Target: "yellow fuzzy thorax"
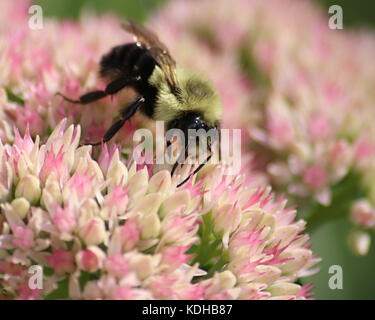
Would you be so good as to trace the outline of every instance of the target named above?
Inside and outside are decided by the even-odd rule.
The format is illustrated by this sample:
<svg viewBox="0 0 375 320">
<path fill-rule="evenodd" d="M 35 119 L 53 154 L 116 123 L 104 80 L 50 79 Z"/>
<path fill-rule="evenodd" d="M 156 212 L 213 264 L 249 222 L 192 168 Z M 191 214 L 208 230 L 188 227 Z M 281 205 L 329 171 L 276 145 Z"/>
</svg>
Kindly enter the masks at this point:
<svg viewBox="0 0 375 320">
<path fill-rule="evenodd" d="M 194 111 L 202 115 L 208 126 L 213 127 L 221 120 L 222 112 L 222 105 L 220 97 L 210 80 L 200 74 L 185 70 L 180 67 L 176 67 L 176 74 L 177 84 L 180 91 L 179 98 L 172 94 L 164 75 L 163 71 L 157 66 L 149 79 L 149 83 L 158 89 L 158 93 L 155 105 L 154 114 L 154 120 L 160 120 L 168 122 L 179 118 L 186 112 Z"/>
</svg>

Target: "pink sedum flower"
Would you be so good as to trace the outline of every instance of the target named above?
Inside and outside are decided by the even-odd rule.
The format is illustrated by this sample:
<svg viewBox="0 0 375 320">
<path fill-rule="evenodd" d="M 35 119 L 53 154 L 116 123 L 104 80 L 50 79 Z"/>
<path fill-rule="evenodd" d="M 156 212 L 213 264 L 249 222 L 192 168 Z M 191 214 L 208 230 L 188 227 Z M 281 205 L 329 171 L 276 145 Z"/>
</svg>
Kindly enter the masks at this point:
<svg viewBox="0 0 375 320">
<path fill-rule="evenodd" d="M 363 199 L 356 201 L 352 207 L 351 214 L 351 218 L 354 223 L 358 226 L 365 228 L 375 228 L 375 210 L 367 200 Z"/>
<path fill-rule="evenodd" d="M 212 77 L 223 99 L 224 105 L 223 128 L 241 128 L 243 147 L 252 158 L 252 174 L 257 172 L 265 177 L 277 193 L 285 193 L 304 210 L 301 214 L 319 225 L 331 219 L 338 210 L 349 216 L 352 207 L 362 198 L 366 198 L 371 207 L 375 207 L 375 190 L 373 181 L 375 176 L 375 135 L 373 123 L 375 116 L 373 105 L 374 95 L 375 68 L 369 66 L 375 53 L 375 37 L 373 32 L 368 30 L 345 30 L 339 33 L 327 27 L 327 15 L 312 1 L 284 0 L 254 1 L 220 1 L 215 4 L 215 14 L 212 14 L 212 3 L 208 0 L 199 1 L 178 0 L 170 2 L 152 17 L 149 22 L 157 32 L 161 34 L 179 63 L 204 71 Z M 320 206 L 326 207 L 326 215 L 319 215 Z M 345 203 L 344 210 L 336 208 L 338 203 Z M 200 51 L 199 60 L 191 52 Z M 342 189 L 353 190 L 341 195 Z M 357 85 L 353 88 L 353 78 Z"/>
<path fill-rule="evenodd" d="M 52 218 L 53 221 L 58 230 L 63 234 L 65 233 L 67 234 L 71 234 L 76 226 L 76 218 L 74 212 L 69 208 L 68 204 L 64 209 L 58 206 L 57 206 L 53 215 Z"/>
<path fill-rule="evenodd" d="M 303 174 L 303 180 L 306 185 L 313 189 L 318 190 L 322 189 L 326 184 L 327 178 L 327 173 L 318 165 L 313 165 L 305 168 Z"/>
<path fill-rule="evenodd" d="M 78 267 L 83 270 L 91 272 L 95 272 L 100 269 L 103 268 L 103 264 L 106 257 L 105 253 L 99 248 L 95 246 L 91 246 L 87 248 L 87 249 L 79 251 L 76 255 L 75 259 L 77 262 Z"/>
<path fill-rule="evenodd" d="M 317 272 L 312 267 L 319 261 L 308 247 L 308 235 L 302 233 L 305 225 L 303 221 L 295 221 L 296 210 L 285 208 L 286 201 L 274 199 L 269 188 L 260 188 L 245 179 L 245 175 L 225 176 L 223 165 L 208 164 L 192 179 L 180 188 L 176 187 L 180 180 L 189 170 L 188 166 L 183 167 L 171 178 L 169 171 L 145 166 L 141 169 L 133 163 L 123 162 L 116 149 L 109 163 L 107 172 L 103 172 L 99 165 L 89 154 L 90 146 L 77 146 L 80 129 L 71 126 L 64 130 L 66 121 L 62 120 L 43 146 L 33 141 L 29 168 L 39 183 L 35 183 L 34 188 L 40 188 L 42 195 L 38 201 L 21 200 L 18 205 L 13 206 L 14 199 L 2 200 L 0 246 L 3 251 L 2 272 L 8 276 L 0 279 L 0 285 L 14 298 L 43 298 L 66 282 L 69 288 L 69 295 L 60 298 L 87 299 L 221 299 L 308 298 L 309 291 L 294 283 L 296 279 Z M 38 181 L 48 150 L 61 150 L 61 160 L 69 173 L 68 179 L 59 181 L 57 191 L 50 186 L 51 181 L 57 181 L 54 174 L 50 175 L 45 183 Z M 44 289 L 29 294 L 24 289 L 28 281 L 27 268 L 34 261 L 50 272 L 43 277 Z M 11 145 L 1 145 L 1 154 L 9 154 L 0 158 L 2 167 L 24 157 L 27 153 L 11 153 Z M 59 198 L 67 186 L 73 191 L 77 182 L 79 187 L 85 185 L 87 180 L 100 182 L 89 185 L 90 192 L 76 190 L 67 197 Z M 123 168 L 117 171 L 121 176 L 120 184 L 116 182 L 110 168 Z M 25 201 L 29 203 L 28 212 L 22 219 L 19 212 Z M 13 179 L 10 189 L 22 182 Z M 87 282 L 87 273 L 91 275 Z"/>
<path fill-rule="evenodd" d="M 24 249 L 28 249 L 34 246 L 34 236 L 32 230 L 28 229 L 29 228 L 19 226 L 15 226 L 13 229 L 13 238 L 12 245 L 19 248 Z"/>
<path fill-rule="evenodd" d="M 120 279 L 126 276 L 129 272 L 128 265 L 129 265 L 129 261 L 125 259 L 123 255 L 121 254 L 116 254 L 118 255 L 108 256 L 108 257 L 105 263 L 105 267 L 108 273 Z"/>
<path fill-rule="evenodd" d="M 59 181 L 62 180 L 64 183 L 67 179 L 69 174 L 65 165 L 64 166 L 63 157 L 63 153 L 61 148 L 55 156 L 54 151 L 52 148 L 51 150 L 47 152 L 45 161 L 39 175 L 42 182 L 43 183 L 45 183 L 49 175 L 54 174 L 56 179 Z"/>
<path fill-rule="evenodd" d="M 80 236 L 86 245 L 90 246 L 91 245 L 95 245 L 99 244 L 103 242 L 106 236 L 105 226 L 103 220 L 99 218 L 91 218 L 90 220 L 84 221 L 78 231 Z"/>
<path fill-rule="evenodd" d="M 52 255 L 47 255 L 46 258 L 50 267 L 52 267 L 57 275 L 62 275 L 66 273 L 70 273 L 74 271 L 75 268 L 74 263 L 74 257 L 72 252 L 67 250 L 59 249 L 52 248 Z"/>
<path fill-rule="evenodd" d="M 120 20 L 112 16 L 93 17 L 86 16 L 76 23 L 44 19 L 43 37 L 37 36 L 26 27 L 28 17 L 28 1 L 17 2 L 3 1 L 0 5 L 0 46 L 7 44 L 0 52 L 0 80 L 18 99 L 0 89 L 0 249 L 2 254 L 0 287 L 12 298 L 41 299 L 52 293 L 62 295 L 62 299 L 302 299 L 310 297 L 311 287 L 295 284 L 297 279 L 314 273 L 319 260 L 309 248 L 308 235 L 303 233 L 306 222 L 296 219 L 296 210 L 286 207 L 286 201 L 273 195 L 269 187 L 252 174 L 247 179 L 243 173 L 233 176 L 224 176 L 224 164 L 209 164 L 179 189 L 178 184 L 191 168 L 185 165 L 172 177 L 169 171 L 124 160 L 121 151 L 130 150 L 129 139 L 139 123 L 148 124 L 146 120 L 136 119 L 117 134 L 114 142 L 121 141 L 126 148 L 102 146 L 98 155 L 92 154 L 92 147 L 83 143 L 99 141 L 121 107 L 134 97 L 130 89 L 87 106 L 68 103 L 54 94 L 58 91 L 75 98 L 93 89 L 103 89 L 105 85 L 98 77 L 98 61 L 112 46 L 132 40 L 131 36 L 120 32 Z M 242 116 L 254 92 L 254 84 L 245 77 L 225 46 L 227 29 L 232 32 L 231 47 L 235 47 L 247 33 L 247 20 L 239 15 L 238 22 L 225 18 L 228 14 L 226 5 L 220 2 L 216 24 L 221 34 L 208 45 L 202 45 L 200 30 L 195 30 L 197 38 L 190 37 L 191 26 L 182 28 L 166 28 L 163 11 L 150 22 L 156 32 L 162 28 L 163 38 L 178 61 L 196 69 L 207 70 L 221 93 L 225 104 L 224 127 L 247 129 L 250 123 L 259 121 L 259 112 L 253 112 L 248 120 Z M 271 135 L 260 133 L 271 146 L 294 147 L 292 139 L 299 132 L 293 127 L 294 119 L 283 98 L 275 94 L 273 104 L 277 112 L 269 111 Z M 43 279 L 43 289 L 31 292 L 26 288 L 28 278 L 27 267 L 36 263 L 47 270 Z M 197 13 L 204 10 L 192 8 L 187 2 L 178 1 L 170 7 L 182 15 L 175 24 L 186 24 L 190 14 L 185 14 L 187 7 Z M 273 71 L 279 49 L 262 61 L 269 73 Z M 306 158 L 296 160 L 299 177 L 306 166 Z M 188 48 L 200 48 L 200 59 L 186 53 Z M 275 45 L 271 40 L 258 50 L 272 52 Z M 283 115 L 281 124 L 272 118 L 272 114 Z M 212 8 L 208 1 L 202 1 L 204 9 Z M 60 289 L 68 285 L 68 293 L 64 295 Z M 11 34 L 5 31 L 13 27 L 17 32 Z M 337 94 L 330 94 L 330 99 L 338 99 Z M 298 155 L 306 155 L 302 146 Z M 216 47 L 224 54 L 215 54 Z M 14 126 L 18 128 L 13 135 L 11 130 Z M 313 128 L 325 125 L 319 122 Z M 236 13 L 234 5 L 230 14 Z"/>
</svg>

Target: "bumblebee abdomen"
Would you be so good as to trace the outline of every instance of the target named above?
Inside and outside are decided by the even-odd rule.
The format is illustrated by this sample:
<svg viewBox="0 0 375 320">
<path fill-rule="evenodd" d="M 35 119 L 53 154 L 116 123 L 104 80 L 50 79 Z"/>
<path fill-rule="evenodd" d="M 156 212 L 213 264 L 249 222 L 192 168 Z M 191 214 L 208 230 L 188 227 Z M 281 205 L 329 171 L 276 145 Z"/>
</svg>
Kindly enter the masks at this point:
<svg viewBox="0 0 375 320">
<path fill-rule="evenodd" d="M 121 78 L 139 78 L 140 81 L 136 81 L 133 86 L 145 99 L 146 103 L 142 109 L 143 113 L 152 118 L 154 114 L 154 106 L 157 92 L 156 88 L 151 85 L 148 80 L 154 71 L 157 63 L 148 50 L 138 43 L 132 43 L 128 44 L 122 45 L 113 48 L 106 54 L 102 58 L 100 62 L 100 76 L 114 80 Z"/>
<path fill-rule="evenodd" d="M 122 45 L 113 48 L 106 54 L 102 58 L 100 62 L 100 76 L 108 78 L 112 80 L 125 76 L 139 76 L 146 80 L 152 73 L 155 67 L 156 62 L 147 49 L 143 47 L 138 43 L 132 43 L 128 44 Z"/>
</svg>

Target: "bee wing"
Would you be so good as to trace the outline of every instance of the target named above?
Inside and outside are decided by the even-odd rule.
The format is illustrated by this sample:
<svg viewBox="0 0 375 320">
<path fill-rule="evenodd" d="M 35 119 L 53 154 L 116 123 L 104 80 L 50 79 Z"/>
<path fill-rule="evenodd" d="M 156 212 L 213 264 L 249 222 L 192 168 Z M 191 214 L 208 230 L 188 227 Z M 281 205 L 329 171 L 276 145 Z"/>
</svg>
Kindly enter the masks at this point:
<svg viewBox="0 0 375 320">
<path fill-rule="evenodd" d="M 176 64 L 174 60 L 171 56 L 168 49 L 165 44 L 161 42 L 156 34 L 144 27 L 138 24 L 132 20 L 128 20 L 121 25 L 127 32 L 134 35 L 137 39 L 150 53 L 159 65 L 165 75 L 169 85 L 171 88 L 175 88 L 177 86 L 176 81 L 176 75 L 175 70 Z"/>
</svg>

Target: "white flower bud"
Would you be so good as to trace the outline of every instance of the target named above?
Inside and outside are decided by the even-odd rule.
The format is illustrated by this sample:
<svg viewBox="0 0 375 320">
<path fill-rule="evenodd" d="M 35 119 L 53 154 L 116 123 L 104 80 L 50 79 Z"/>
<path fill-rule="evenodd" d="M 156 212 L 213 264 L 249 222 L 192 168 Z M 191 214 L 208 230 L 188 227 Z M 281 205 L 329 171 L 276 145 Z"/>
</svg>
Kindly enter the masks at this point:
<svg viewBox="0 0 375 320">
<path fill-rule="evenodd" d="M 95 217 L 84 222 L 82 226 L 79 229 L 79 234 L 87 246 L 92 245 L 97 245 L 101 243 L 105 240 L 106 236 L 106 234 L 104 222 L 102 219 Z"/>
<path fill-rule="evenodd" d="M 15 192 L 15 196 L 18 198 L 19 197 L 23 197 L 27 199 L 31 204 L 36 204 L 40 198 L 41 194 L 41 192 L 40 183 L 38 178 L 30 174 L 26 174 L 20 181 L 17 185 Z"/>
<path fill-rule="evenodd" d="M 300 289 L 300 286 L 296 284 L 287 282 L 279 282 L 272 284 L 268 289 L 268 290 L 272 295 L 273 296 L 296 296 Z"/>
<path fill-rule="evenodd" d="M 23 219 L 26 217 L 30 207 L 30 203 L 25 198 L 21 197 L 22 198 L 17 198 L 12 201 L 12 203 L 11 203 L 15 211 L 20 215 L 21 219 Z"/>
<path fill-rule="evenodd" d="M 370 248 L 371 241 L 371 237 L 369 233 L 364 231 L 360 231 L 359 230 L 350 232 L 348 237 L 349 245 L 353 252 L 354 253 L 359 256 L 366 256 Z"/>
<path fill-rule="evenodd" d="M 85 286 L 83 293 L 83 298 L 91 300 L 98 299 L 102 298 L 102 294 L 101 290 L 98 285 L 97 282 L 93 281 L 89 281 Z"/>
<path fill-rule="evenodd" d="M 117 184 L 118 186 L 122 179 L 122 182 L 124 186 L 127 181 L 128 175 L 128 171 L 124 163 L 121 162 L 119 158 L 118 151 L 119 150 L 116 150 L 113 156 L 107 172 L 106 179 L 111 179 L 110 187 L 114 188 Z"/>
<path fill-rule="evenodd" d="M 169 171 L 163 170 L 164 171 L 159 171 L 159 172 L 152 176 L 149 182 L 148 191 L 150 193 L 158 192 L 162 194 L 169 192 L 169 189 L 171 185 L 171 176 Z"/>
<path fill-rule="evenodd" d="M 234 287 L 237 281 L 236 277 L 231 271 L 227 270 L 225 271 L 220 273 L 219 275 L 221 288 L 224 289 L 229 289 Z"/>
<path fill-rule="evenodd" d="M 158 237 L 158 236 L 160 232 L 160 221 L 158 216 L 155 212 L 146 215 L 140 219 L 139 220 L 138 227 L 140 227 L 142 231 L 141 232 L 141 238 L 144 240 L 150 239 Z"/>
<path fill-rule="evenodd" d="M 154 270 L 154 265 L 155 263 L 152 256 L 148 255 L 137 255 L 130 260 L 130 269 L 137 273 L 137 274 L 140 279 L 144 279 L 152 274 Z"/>
</svg>

